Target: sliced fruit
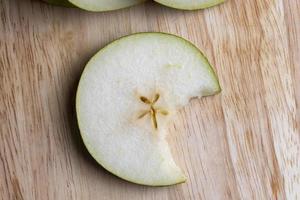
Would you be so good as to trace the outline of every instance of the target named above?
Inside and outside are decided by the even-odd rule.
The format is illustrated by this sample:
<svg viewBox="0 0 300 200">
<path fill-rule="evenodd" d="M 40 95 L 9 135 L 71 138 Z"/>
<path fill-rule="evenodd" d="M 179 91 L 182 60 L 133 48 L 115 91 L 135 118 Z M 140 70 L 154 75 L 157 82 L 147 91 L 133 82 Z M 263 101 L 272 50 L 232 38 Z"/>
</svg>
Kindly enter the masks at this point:
<svg viewBox="0 0 300 200">
<path fill-rule="evenodd" d="M 166 6 L 178 9 L 187 10 L 193 10 L 202 9 L 214 6 L 224 2 L 226 0 L 153 0 L 155 1 Z"/>
<path fill-rule="evenodd" d="M 70 7 L 74 7 L 74 5 L 73 5 L 67 0 L 41 0 L 50 4 L 51 4 L 63 6 Z"/>
<path fill-rule="evenodd" d="M 77 118 L 83 140 L 88 150 L 98 163 L 112 173 L 128 181 L 145 185 L 159 186 L 177 184 L 185 181 L 186 179 L 180 168 L 175 164 L 166 140 L 168 123 L 176 113 L 176 111 L 186 105 L 192 97 L 200 97 L 214 94 L 220 91 L 220 87 L 216 75 L 207 60 L 199 50 L 189 42 L 179 37 L 173 35 L 160 33 L 140 33 L 121 38 L 113 42 L 98 52 L 88 63 L 81 77 L 77 92 L 76 103 Z"/>
<path fill-rule="evenodd" d="M 68 1 L 82 9 L 90 11 L 106 11 L 115 10 L 128 7 L 144 2 L 146 0 L 70 0 Z"/>
<path fill-rule="evenodd" d="M 73 7 L 75 6 L 85 10 L 92 11 L 107 11 L 116 10 L 132 6 L 143 2 L 147 0 L 42 0 L 51 4 L 52 4 L 64 6 Z"/>
</svg>

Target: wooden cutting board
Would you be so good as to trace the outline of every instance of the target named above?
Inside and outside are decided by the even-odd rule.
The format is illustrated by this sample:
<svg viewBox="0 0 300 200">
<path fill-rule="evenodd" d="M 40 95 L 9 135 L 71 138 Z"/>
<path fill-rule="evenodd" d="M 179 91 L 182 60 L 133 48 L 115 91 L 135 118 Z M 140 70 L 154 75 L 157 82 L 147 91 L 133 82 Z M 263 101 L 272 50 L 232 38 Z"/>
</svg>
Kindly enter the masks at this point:
<svg viewBox="0 0 300 200">
<path fill-rule="evenodd" d="M 75 9 L 56 7 L 32 0 L 0 0 L 0 118 L 1 122 L 0 147 L 0 200 L 18 199 L 37 200 L 85 199 L 118 200 L 173 200 L 206 199 L 213 200 L 236 199 L 256 200 L 275 199 L 300 200 L 300 106 L 300 0 L 228 0 L 225 4 L 202 11 L 187 12 L 166 8 L 153 2 L 149 2 L 129 9 L 104 13 L 92 13 Z M 80 138 L 74 111 L 74 96 L 80 75 L 88 59 L 106 44 L 117 38 L 133 32 L 160 31 L 176 34 L 190 40 L 203 50 L 217 71 L 223 91 L 219 95 L 191 101 L 190 105 L 180 111 L 176 120 L 170 127 L 169 141 L 176 161 L 188 177 L 187 183 L 169 187 L 148 187 L 135 185 L 122 180 L 108 173 L 95 162 L 87 152 Z"/>
</svg>

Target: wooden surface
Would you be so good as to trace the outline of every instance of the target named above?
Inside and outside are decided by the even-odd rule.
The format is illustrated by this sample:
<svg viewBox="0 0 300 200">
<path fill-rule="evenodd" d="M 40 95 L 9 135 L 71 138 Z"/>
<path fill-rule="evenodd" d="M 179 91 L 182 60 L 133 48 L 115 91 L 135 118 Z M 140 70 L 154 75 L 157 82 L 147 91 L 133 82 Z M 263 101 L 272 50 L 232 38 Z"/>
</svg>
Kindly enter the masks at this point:
<svg viewBox="0 0 300 200">
<path fill-rule="evenodd" d="M 33 200 L 90 199 L 113 200 L 119 199 L 138 200 L 162 200 L 207 199 L 211 200 L 242 199 L 248 200 L 283 199 L 300 199 L 300 22 L 300 0 L 229 0 L 223 5 L 202 11 L 186 12 L 166 8 L 151 2 L 128 9 L 106 13 L 91 13 L 74 9 L 55 7 L 37 1 L 23 0 L 0 0 L 0 118 L 1 122 L 0 147 L 0 200 L 20 199 Z M 218 73 L 223 91 L 218 95 L 193 101 L 179 113 L 178 118 L 170 127 L 171 133 L 169 139 L 174 157 L 188 177 L 187 183 L 175 186 L 157 188 L 140 186 L 126 182 L 106 172 L 93 160 L 84 147 L 79 135 L 74 110 L 74 96 L 79 78 L 85 64 L 94 53 L 106 44 L 119 37 L 141 31 L 162 31 L 176 34 L 190 40 L 205 52 Z"/>
</svg>

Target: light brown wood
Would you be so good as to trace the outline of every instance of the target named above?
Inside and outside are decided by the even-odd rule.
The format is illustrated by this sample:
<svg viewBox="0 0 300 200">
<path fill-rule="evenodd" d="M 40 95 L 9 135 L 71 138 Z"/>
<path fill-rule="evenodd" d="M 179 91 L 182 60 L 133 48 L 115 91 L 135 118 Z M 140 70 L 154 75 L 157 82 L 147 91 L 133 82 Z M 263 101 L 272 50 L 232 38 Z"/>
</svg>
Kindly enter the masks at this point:
<svg viewBox="0 0 300 200">
<path fill-rule="evenodd" d="M 91 199 L 112 200 L 119 199 L 142 200 L 206 199 L 213 200 L 236 199 L 286 199 L 293 200 L 300 199 L 300 15 L 300 0 L 230 0 L 219 6 L 202 11 L 186 12 L 166 8 L 151 2 L 128 9 L 105 13 L 93 13 L 72 9 L 51 6 L 38 1 L 22 0 L 0 0 L 0 118 L 1 122 L 0 145 L 0 199 L 52 200 L 65 199 Z M 119 179 L 102 169 L 91 157 L 83 146 L 76 123 L 76 117 L 74 111 L 74 96 L 79 78 L 85 64 L 94 53 L 106 44 L 119 37 L 140 31 L 159 31 L 177 34 L 191 41 L 206 53 L 208 58 L 215 67 L 223 90 L 221 94 L 193 101 L 180 112 L 176 121 L 170 127 L 169 141 L 175 158 L 188 176 L 187 183 L 175 186 L 155 188 L 135 185 Z"/>
</svg>

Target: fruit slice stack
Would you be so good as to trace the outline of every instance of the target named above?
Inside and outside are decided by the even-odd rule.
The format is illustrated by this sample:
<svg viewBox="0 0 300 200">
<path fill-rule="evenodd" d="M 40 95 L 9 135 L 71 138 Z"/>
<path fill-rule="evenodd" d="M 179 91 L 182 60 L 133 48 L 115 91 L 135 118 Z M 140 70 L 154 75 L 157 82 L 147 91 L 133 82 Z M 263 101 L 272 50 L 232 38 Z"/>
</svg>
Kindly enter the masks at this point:
<svg viewBox="0 0 300 200">
<path fill-rule="evenodd" d="M 74 6 L 85 10 L 92 11 L 107 11 L 116 10 L 132 6 L 143 2 L 147 0 L 42 0 L 44 1 L 52 4 L 66 6 Z M 213 6 L 221 3 L 225 1 L 223 0 L 155 0 L 156 2 L 172 8 L 187 10 L 192 10 L 201 9 Z"/>
</svg>

